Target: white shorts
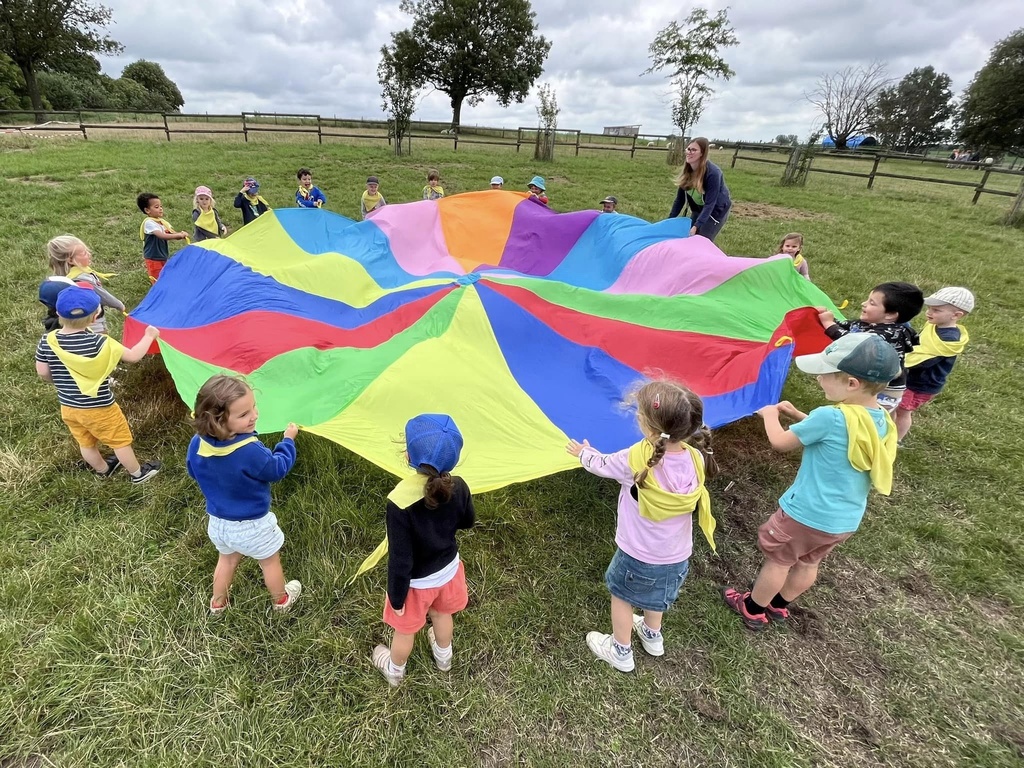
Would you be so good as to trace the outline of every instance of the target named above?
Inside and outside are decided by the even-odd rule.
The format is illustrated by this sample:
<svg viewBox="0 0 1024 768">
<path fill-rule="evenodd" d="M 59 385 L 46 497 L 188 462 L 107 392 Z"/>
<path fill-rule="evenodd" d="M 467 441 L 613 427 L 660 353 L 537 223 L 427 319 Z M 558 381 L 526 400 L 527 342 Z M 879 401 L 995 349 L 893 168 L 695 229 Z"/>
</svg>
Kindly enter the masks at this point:
<svg viewBox="0 0 1024 768">
<path fill-rule="evenodd" d="M 879 406 L 891 414 L 899 405 L 906 390 L 906 387 L 890 388 L 884 390 L 876 396 Z"/>
<path fill-rule="evenodd" d="M 212 516 L 208 517 L 208 536 L 217 549 L 219 553 L 226 555 L 238 553 L 259 560 L 263 560 L 270 557 L 280 550 L 284 542 L 284 534 L 278 523 L 275 513 L 269 512 L 264 516 L 254 520 L 234 521 L 226 520 Z"/>
</svg>

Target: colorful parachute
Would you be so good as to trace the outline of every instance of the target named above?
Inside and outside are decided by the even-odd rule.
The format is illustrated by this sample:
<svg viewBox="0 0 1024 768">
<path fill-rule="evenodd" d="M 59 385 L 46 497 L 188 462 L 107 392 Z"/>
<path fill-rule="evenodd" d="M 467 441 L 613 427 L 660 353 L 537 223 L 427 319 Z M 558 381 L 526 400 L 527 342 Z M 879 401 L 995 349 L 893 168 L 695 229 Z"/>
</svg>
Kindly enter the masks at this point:
<svg viewBox="0 0 1024 768">
<path fill-rule="evenodd" d="M 797 274 L 788 258 L 728 258 L 705 238 L 688 238 L 689 219 L 650 223 L 628 216 L 582 212 L 557 214 L 514 192 L 488 191 L 384 208 L 367 221 L 357 223 L 323 210 L 287 209 L 270 212 L 226 239 L 191 245 L 172 258 L 148 296 L 126 321 L 126 340 L 137 339 L 146 323 L 160 327 L 162 355 L 184 402 L 191 405 L 201 384 L 217 371 L 243 373 L 257 391 L 261 431 L 273 433 L 292 420 L 398 474 L 408 472 L 398 439 L 408 418 L 422 412 L 450 412 L 464 433 L 466 448 L 458 471 L 478 493 L 576 466 L 563 449 L 568 437 L 585 438 L 605 452 L 626 447 L 639 437 L 634 417 L 619 405 L 624 393 L 651 368 L 684 381 L 704 398 L 708 425 L 722 426 L 778 399 L 793 353 L 818 351 L 827 343 L 810 306 L 832 304 L 820 290 Z"/>
</svg>

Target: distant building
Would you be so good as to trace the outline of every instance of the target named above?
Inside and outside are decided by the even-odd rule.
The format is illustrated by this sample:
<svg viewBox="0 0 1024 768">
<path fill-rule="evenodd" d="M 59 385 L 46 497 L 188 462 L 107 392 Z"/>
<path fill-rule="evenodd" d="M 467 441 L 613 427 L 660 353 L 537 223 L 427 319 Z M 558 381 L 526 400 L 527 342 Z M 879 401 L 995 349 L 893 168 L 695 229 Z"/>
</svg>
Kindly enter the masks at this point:
<svg viewBox="0 0 1024 768">
<path fill-rule="evenodd" d="M 627 126 L 612 126 L 603 128 L 603 135 L 633 137 L 639 134 L 640 125 L 629 125 Z"/>
</svg>

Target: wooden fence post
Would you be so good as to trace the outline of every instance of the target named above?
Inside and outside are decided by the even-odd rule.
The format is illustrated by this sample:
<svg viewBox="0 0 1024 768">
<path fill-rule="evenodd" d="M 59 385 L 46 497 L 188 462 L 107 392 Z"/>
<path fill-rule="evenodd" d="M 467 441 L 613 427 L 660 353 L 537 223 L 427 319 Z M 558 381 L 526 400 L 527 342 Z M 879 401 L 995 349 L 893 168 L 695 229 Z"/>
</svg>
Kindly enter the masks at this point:
<svg viewBox="0 0 1024 768">
<path fill-rule="evenodd" d="M 875 154 L 875 157 L 872 169 L 868 178 L 867 188 L 872 189 L 874 181 L 878 166 L 882 158 L 883 153 Z"/>
<path fill-rule="evenodd" d="M 972 202 L 972 205 L 976 205 L 984 190 L 987 181 L 991 173 L 991 168 L 987 167 L 977 187 L 976 187 Z"/>
<path fill-rule="evenodd" d="M 164 127 L 167 139 L 170 143 L 171 139 L 171 134 L 169 129 L 168 118 L 167 114 L 163 112 L 163 119 Z"/>
<path fill-rule="evenodd" d="M 1021 185 L 1010 212 L 1006 215 L 1005 223 L 1009 226 L 1015 226 L 1024 216 L 1024 181 L 1023 179 Z"/>
<path fill-rule="evenodd" d="M 575 156 L 579 157 L 581 132 L 577 129 L 576 133 Z"/>
<path fill-rule="evenodd" d="M 242 114 L 242 124 L 244 140 L 245 143 L 248 143 L 248 134 L 246 117 L 246 113 L 244 111 Z"/>
<path fill-rule="evenodd" d="M 322 130 L 321 117 L 317 114 L 317 125 L 318 139 L 318 143 L 322 145 L 322 141 L 323 135 Z"/>
<path fill-rule="evenodd" d="M 83 135 L 83 140 L 88 140 L 87 132 L 85 126 L 81 110 L 78 113 L 79 126 L 81 131 Z"/>
<path fill-rule="evenodd" d="M 455 129 L 454 134 L 453 133 L 454 138 L 453 151 L 457 151 L 458 145 L 459 133 L 460 128 Z"/>
<path fill-rule="evenodd" d="M 632 160 L 635 155 L 636 144 L 637 140 L 637 136 L 635 133 L 632 138 L 632 145 L 630 150 L 631 158 Z"/>
<path fill-rule="evenodd" d="M 517 128 L 516 149 L 517 155 L 520 151 L 520 148 L 522 140 L 522 127 Z"/>
<path fill-rule="evenodd" d="M 731 168 L 735 168 L 735 166 L 741 146 L 738 142 L 731 162 Z"/>
</svg>

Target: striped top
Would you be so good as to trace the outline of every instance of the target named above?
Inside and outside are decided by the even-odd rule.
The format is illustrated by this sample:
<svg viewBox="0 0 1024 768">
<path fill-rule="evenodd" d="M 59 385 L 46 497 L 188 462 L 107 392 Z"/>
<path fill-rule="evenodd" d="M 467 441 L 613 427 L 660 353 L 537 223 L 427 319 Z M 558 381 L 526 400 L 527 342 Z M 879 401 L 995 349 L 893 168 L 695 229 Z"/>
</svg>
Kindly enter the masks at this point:
<svg viewBox="0 0 1024 768">
<path fill-rule="evenodd" d="M 83 409 L 105 407 L 114 403 L 114 397 L 109 385 L 109 380 L 104 380 L 100 386 L 96 397 L 89 397 L 83 394 L 65 366 L 57 357 L 50 347 L 44 335 L 38 344 L 36 352 L 36 361 L 48 364 L 53 382 L 56 388 L 60 404 L 67 407 Z M 60 347 L 67 352 L 95 358 L 109 337 L 88 332 L 62 333 L 58 331 Z"/>
</svg>

